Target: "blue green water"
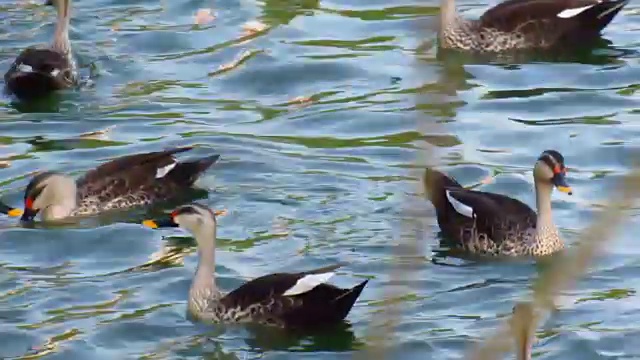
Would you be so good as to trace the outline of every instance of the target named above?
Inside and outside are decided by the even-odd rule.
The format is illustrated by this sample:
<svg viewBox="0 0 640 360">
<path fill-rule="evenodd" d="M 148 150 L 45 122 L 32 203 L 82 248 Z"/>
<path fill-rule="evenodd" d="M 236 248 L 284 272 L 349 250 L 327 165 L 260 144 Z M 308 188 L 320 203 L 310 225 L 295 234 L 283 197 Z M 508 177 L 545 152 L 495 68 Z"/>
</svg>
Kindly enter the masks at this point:
<svg viewBox="0 0 640 360">
<path fill-rule="evenodd" d="M 439 4 L 432 1 L 373 1 L 159 1 L 87 0 L 74 3 L 71 37 L 83 77 L 90 79 L 81 91 L 67 92 L 39 106 L 26 107 L 5 97 L 0 100 L 0 159 L 10 163 L 0 170 L 0 198 L 19 206 L 23 189 L 32 171 L 52 169 L 79 174 L 111 157 L 181 145 L 198 145 L 193 155 L 220 153 L 222 158 L 198 183 L 210 191 L 205 203 L 230 212 L 219 221 L 217 271 L 221 288 L 231 290 L 246 280 L 269 272 L 302 270 L 341 261 L 347 262 L 333 283 L 350 287 L 365 278 L 371 279 L 349 317 L 350 327 L 331 335 L 290 339 L 239 327 L 224 327 L 193 323 L 186 318 L 186 293 L 197 261 L 194 240 L 178 231 L 154 231 L 132 223 L 102 220 L 80 226 L 24 229 L 14 219 L 0 218 L 0 358 L 119 359 L 293 359 L 343 359 L 372 342 L 367 337 L 387 302 L 380 301 L 394 289 L 394 303 L 402 309 L 393 337 L 396 357 L 404 359 L 453 359 L 491 332 L 509 312 L 515 301 L 528 295 L 538 268 L 533 262 L 495 263 L 456 258 L 441 252 L 433 209 L 420 193 L 419 174 L 427 162 L 423 150 L 431 151 L 430 161 L 456 176 L 464 185 L 477 185 L 489 175 L 498 175 L 482 189 L 508 194 L 534 205 L 531 167 L 540 152 L 551 147 L 564 153 L 575 195 L 553 194 L 554 217 L 569 245 L 600 209 L 638 150 L 640 101 L 639 30 L 638 2 L 633 0 L 603 34 L 612 44 L 577 62 L 536 62 L 520 65 L 477 63 L 461 57 L 438 58 L 432 25 Z M 536 359 L 593 359 L 640 358 L 635 341 L 640 334 L 640 303 L 636 301 L 640 263 L 637 235 L 639 209 L 632 208 L 629 221 L 580 283 L 560 296 L 558 312 L 537 331 Z M 0 69 L 3 73 L 22 48 L 50 40 L 54 13 L 37 0 L 0 1 Z M 400 238 L 411 237 L 417 244 L 401 286 L 390 275 Z M 200 27 L 192 24 L 199 8 L 213 8 L 217 19 Z M 270 27 L 266 31 L 244 38 L 242 24 L 257 19 Z M 473 17 L 494 3 L 464 1 L 459 6 Z M 249 56 L 234 69 L 219 70 L 246 52 Z M 108 128 L 108 135 L 89 137 L 80 135 Z M 311 103 L 291 104 L 299 96 L 310 97 Z"/>
</svg>

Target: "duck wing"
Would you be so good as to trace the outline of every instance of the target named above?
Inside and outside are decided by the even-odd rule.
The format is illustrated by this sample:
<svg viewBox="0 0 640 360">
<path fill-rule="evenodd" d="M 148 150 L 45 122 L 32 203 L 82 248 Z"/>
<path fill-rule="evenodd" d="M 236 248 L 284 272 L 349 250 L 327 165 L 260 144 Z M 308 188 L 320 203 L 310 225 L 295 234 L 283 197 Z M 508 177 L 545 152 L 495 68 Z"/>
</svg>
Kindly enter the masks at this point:
<svg viewBox="0 0 640 360">
<path fill-rule="evenodd" d="M 510 231 L 521 229 L 525 231 L 536 226 L 537 214 L 527 205 L 518 200 L 499 194 L 465 189 L 457 181 L 434 169 L 426 169 L 424 177 L 425 191 L 436 210 L 438 224 L 445 236 L 464 244 L 475 240 L 479 234 L 485 234 L 491 241 L 498 243 L 505 239 Z"/>
<path fill-rule="evenodd" d="M 101 165 L 94 169 L 89 171 L 77 181 L 80 199 L 97 198 L 102 203 L 128 196 L 139 197 L 146 197 L 149 203 L 154 196 L 168 196 L 174 191 L 191 186 L 198 176 L 219 158 L 219 154 L 210 157 L 190 162 L 178 162 L 173 155 L 191 150 L 193 147 L 180 147 L 161 151 L 130 155 L 118 158 Z"/>
<path fill-rule="evenodd" d="M 584 37 L 596 35 L 609 23 L 629 0 L 507 0 L 486 11 L 478 20 L 479 27 L 495 29 L 507 33 L 520 33 L 524 35 L 544 36 L 551 40 L 560 38 L 578 30 Z"/>
<path fill-rule="evenodd" d="M 262 276 L 246 283 L 228 294 L 221 300 L 221 304 L 228 309 L 238 309 L 248 312 L 250 316 L 289 327 L 307 327 L 333 323 L 343 320 L 351 309 L 368 280 L 350 289 L 342 289 L 326 283 L 334 274 L 334 270 L 341 265 L 333 265 L 327 267 L 299 273 L 278 273 Z"/>
<path fill-rule="evenodd" d="M 454 221 L 448 226 L 455 227 L 461 223 L 468 224 L 468 220 L 473 223 L 476 234 L 486 234 L 491 241 L 498 244 L 509 237 L 536 227 L 537 213 L 527 205 L 520 201 L 501 194 L 492 193 L 463 189 L 448 189 L 446 193 L 447 200 L 455 212 Z"/>
</svg>

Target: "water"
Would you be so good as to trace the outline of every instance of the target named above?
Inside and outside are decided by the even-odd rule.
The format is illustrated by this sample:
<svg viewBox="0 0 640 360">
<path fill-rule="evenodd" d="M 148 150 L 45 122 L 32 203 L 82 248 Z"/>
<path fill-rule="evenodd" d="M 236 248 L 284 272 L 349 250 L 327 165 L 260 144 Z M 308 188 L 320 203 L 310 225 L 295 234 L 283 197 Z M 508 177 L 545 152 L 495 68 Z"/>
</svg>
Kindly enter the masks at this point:
<svg viewBox="0 0 640 360">
<path fill-rule="evenodd" d="M 564 153 L 575 195 L 553 194 L 554 217 L 569 245 L 596 214 L 622 175 L 628 171 L 639 142 L 638 54 L 639 5 L 634 0 L 604 32 L 611 45 L 574 61 L 487 64 L 456 56 L 440 58 L 433 47 L 434 33 L 430 28 L 438 3 L 406 0 L 389 5 L 380 1 L 149 1 L 92 0 L 74 4 L 71 36 L 84 78 L 92 78 L 82 91 L 63 94 L 51 101 L 26 107 L 3 97 L 0 119 L 0 157 L 11 165 L 1 170 L 2 200 L 17 205 L 30 172 L 49 168 L 79 174 L 109 158 L 178 145 L 198 145 L 192 156 L 219 153 L 223 157 L 198 184 L 211 191 L 204 203 L 230 211 L 219 223 L 218 275 L 222 289 L 230 290 L 248 279 L 274 271 L 301 270 L 341 261 L 348 263 L 334 280 L 340 286 L 353 286 L 364 278 L 372 279 L 348 318 L 351 326 L 332 334 L 293 339 L 240 327 L 224 327 L 193 323 L 186 318 L 186 294 L 196 262 L 195 241 L 178 231 L 153 231 L 136 224 L 102 219 L 76 226 L 20 228 L 13 219 L 0 218 L 0 358 L 121 359 L 199 358 L 230 359 L 348 358 L 371 341 L 369 324 L 379 317 L 390 289 L 399 291 L 392 300 L 402 308 L 393 350 L 403 359 L 454 359 L 490 332 L 510 313 L 513 302 L 530 294 L 530 282 L 540 267 L 531 262 L 498 263 L 456 258 L 441 252 L 433 209 L 420 195 L 419 169 L 434 162 L 466 185 L 478 185 L 490 175 L 498 175 L 482 189 L 504 193 L 533 205 L 531 166 L 540 152 L 551 147 Z M 635 300 L 640 264 L 636 235 L 638 210 L 633 208 L 630 220 L 583 280 L 559 299 L 559 311 L 537 332 L 536 358 L 589 359 L 640 358 L 632 339 L 639 336 L 640 308 Z M 0 1 L 0 58 L 3 73 L 22 47 L 50 40 L 53 12 L 36 1 Z M 418 239 L 410 272 L 403 274 L 406 286 L 398 288 L 390 273 L 400 237 Z M 195 27 L 193 17 L 199 8 L 214 8 L 215 21 Z M 243 37 L 243 23 L 257 19 L 270 27 L 266 31 Z M 475 17 L 491 3 L 466 1 L 460 5 Z M 222 66 L 244 57 L 235 69 Z M 108 134 L 82 135 L 108 128 Z M 433 155 L 427 160 L 421 149 L 429 149 Z"/>
</svg>

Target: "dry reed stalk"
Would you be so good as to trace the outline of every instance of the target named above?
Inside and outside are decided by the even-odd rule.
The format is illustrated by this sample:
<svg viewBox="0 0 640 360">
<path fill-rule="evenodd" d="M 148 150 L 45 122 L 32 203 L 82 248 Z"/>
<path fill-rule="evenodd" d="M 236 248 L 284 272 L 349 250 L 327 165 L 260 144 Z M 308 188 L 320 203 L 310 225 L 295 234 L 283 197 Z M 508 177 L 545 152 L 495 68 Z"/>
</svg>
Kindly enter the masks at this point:
<svg viewBox="0 0 640 360">
<path fill-rule="evenodd" d="M 625 176 L 616 192 L 610 199 L 608 209 L 601 212 L 598 218 L 593 221 L 592 225 L 583 230 L 575 246 L 556 258 L 549 267 L 535 282 L 533 298 L 531 302 L 533 313 L 538 308 L 540 312 L 554 310 L 554 297 L 561 291 L 569 287 L 588 270 L 588 266 L 602 250 L 605 244 L 613 238 L 613 234 L 626 218 L 624 210 L 630 208 L 635 200 L 640 196 L 640 171 L 636 168 L 629 175 Z M 512 328 L 509 324 L 519 324 L 523 326 L 537 327 L 541 315 L 528 312 L 515 312 L 508 322 L 470 353 L 467 358 L 474 360 L 493 360 L 512 349 L 514 335 L 519 329 Z"/>
</svg>

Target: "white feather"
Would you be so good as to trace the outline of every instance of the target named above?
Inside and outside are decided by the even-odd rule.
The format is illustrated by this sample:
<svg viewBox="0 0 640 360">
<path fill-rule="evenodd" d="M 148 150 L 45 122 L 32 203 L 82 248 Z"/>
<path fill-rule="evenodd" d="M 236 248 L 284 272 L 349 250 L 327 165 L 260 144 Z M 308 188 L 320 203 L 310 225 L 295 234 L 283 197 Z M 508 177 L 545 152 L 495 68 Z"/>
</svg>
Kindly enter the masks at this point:
<svg viewBox="0 0 640 360">
<path fill-rule="evenodd" d="M 327 282 L 335 273 L 333 272 L 327 272 L 329 273 L 315 274 L 310 274 L 303 277 L 298 280 L 295 285 L 284 292 L 283 296 L 292 296 L 302 294 L 307 292 L 319 285 Z"/>
<path fill-rule="evenodd" d="M 446 196 L 449 202 L 457 212 L 464 216 L 471 218 L 473 218 L 473 208 L 457 200 L 452 196 L 451 197 L 450 192 L 449 190 L 445 190 Z"/>
<path fill-rule="evenodd" d="M 177 162 L 173 162 L 165 166 L 158 168 L 156 174 L 156 178 L 161 178 L 163 177 L 171 171 L 177 164 Z"/>
<path fill-rule="evenodd" d="M 592 4 L 594 5 L 590 5 L 582 7 L 569 9 L 566 9 L 557 14 L 557 17 L 562 18 L 570 18 L 575 16 L 592 7 L 596 5 L 597 4 Z"/>
<path fill-rule="evenodd" d="M 20 63 L 17 67 L 17 69 L 18 71 L 28 73 L 33 72 L 33 70 L 32 66 L 26 64 Z"/>
<path fill-rule="evenodd" d="M 58 69 L 53 69 L 50 74 L 52 75 L 50 76 L 56 77 L 60 72 L 60 70 Z"/>
</svg>

